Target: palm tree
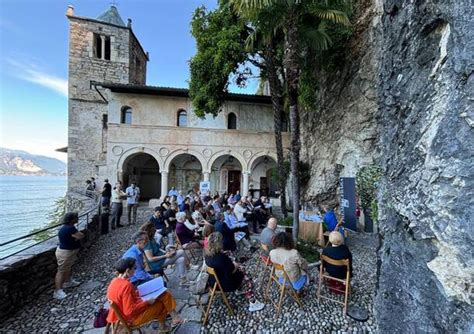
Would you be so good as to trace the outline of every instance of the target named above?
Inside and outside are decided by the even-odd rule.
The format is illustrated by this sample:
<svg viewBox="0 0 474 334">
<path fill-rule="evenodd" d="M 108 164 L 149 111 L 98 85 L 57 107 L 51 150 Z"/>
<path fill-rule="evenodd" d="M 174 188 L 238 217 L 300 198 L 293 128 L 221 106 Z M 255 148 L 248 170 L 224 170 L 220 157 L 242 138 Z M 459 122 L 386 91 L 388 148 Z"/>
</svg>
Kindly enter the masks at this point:
<svg viewBox="0 0 474 334">
<path fill-rule="evenodd" d="M 274 31 L 282 30 L 284 34 L 284 46 L 283 65 L 286 78 L 290 120 L 291 142 L 290 156 L 292 191 L 293 207 L 293 238 L 296 242 L 298 237 L 299 227 L 300 191 L 299 177 L 300 141 L 300 117 L 298 109 L 298 92 L 300 73 L 300 63 L 305 45 L 308 40 L 321 47 L 327 46 L 330 42 L 329 37 L 324 32 L 324 22 L 333 22 L 341 24 L 350 24 L 345 10 L 339 10 L 346 8 L 350 5 L 349 0 L 231 0 L 241 14 L 250 18 L 258 17 L 260 11 L 270 12 L 274 15 L 265 22 L 253 22 L 257 30 L 263 25 L 268 32 L 268 26 L 272 26 Z"/>
</svg>

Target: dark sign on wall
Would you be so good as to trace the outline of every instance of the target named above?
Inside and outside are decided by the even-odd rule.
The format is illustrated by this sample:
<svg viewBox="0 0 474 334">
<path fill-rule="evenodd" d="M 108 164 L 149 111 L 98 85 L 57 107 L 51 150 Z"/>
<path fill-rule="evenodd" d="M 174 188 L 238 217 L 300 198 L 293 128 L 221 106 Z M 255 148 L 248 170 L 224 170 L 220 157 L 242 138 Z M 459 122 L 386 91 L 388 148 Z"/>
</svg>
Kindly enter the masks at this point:
<svg viewBox="0 0 474 334">
<path fill-rule="evenodd" d="M 341 213 L 344 223 L 344 227 L 357 232 L 356 202 L 356 192 L 355 177 L 341 177 L 340 180 L 340 192 L 341 196 L 340 201 L 340 207 Z"/>
</svg>

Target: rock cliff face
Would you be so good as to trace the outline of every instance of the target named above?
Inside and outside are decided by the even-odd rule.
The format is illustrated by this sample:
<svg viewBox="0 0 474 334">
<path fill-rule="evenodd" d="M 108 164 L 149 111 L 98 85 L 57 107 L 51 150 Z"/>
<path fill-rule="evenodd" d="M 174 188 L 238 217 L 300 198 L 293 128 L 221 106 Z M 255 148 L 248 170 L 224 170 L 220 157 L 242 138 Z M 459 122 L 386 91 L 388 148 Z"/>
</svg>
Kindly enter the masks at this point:
<svg viewBox="0 0 474 334">
<path fill-rule="evenodd" d="M 357 2 L 357 29 L 350 47 L 351 56 L 345 68 L 338 75 L 322 76 L 323 90 L 318 92 L 320 111 L 304 113 L 302 127 L 303 157 L 312 165 L 311 180 L 305 191 L 305 199 L 315 202 L 337 202 L 337 181 L 339 176 L 353 176 L 361 166 L 375 163 L 385 170 L 378 192 L 380 240 L 377 295 L 374 308 L 380 333 L 417 333 L 474 332 L 473 282 L 474 278 L 473 242 L 474 224 L 474 8 L 469 0 L 435 1 L 374 0 Z"/>
<path fill-rule="evenodd" d="M 429 1 L 419 2 L 390 0 L 383 3 L 384 13 L 381 20 L 379 105 L 380 119 L 380 163 L 385 171 L 379 198 L 381 236 L 379 285 L 375 307 L 379 328 L 383 332 L 468 332 L 474 330 L 472 283 L 474 277 L 473 242 L 474 228 L 474 74 L 474 10 L 471 1 Z"/>
<path fill-rule="evenodd" d="M 353 176 L 361 166 L 373 164 L 375 155 L 377 132 L 375 116 L 377 109 L 377 53 L 376 36 L 377 30 L 373 28 L 377 21 L 376 10 L 370 0 L 363 0 L 357 4 L 354 35 L 347 47 L 349 56 L 346 64 L 335 72 L 324 72 L 318 73 L 320 91 L 317 92 L 318 110 L 303 111 L 301 120 L 302 146 L 301 158 L 311 166 L 311 180 L 305 189 L 303 195 L 306 202 L 315 203 L 335 203 L 337 199 L 336 193 L 338 188 L 340 176 Z"/>
</svg>

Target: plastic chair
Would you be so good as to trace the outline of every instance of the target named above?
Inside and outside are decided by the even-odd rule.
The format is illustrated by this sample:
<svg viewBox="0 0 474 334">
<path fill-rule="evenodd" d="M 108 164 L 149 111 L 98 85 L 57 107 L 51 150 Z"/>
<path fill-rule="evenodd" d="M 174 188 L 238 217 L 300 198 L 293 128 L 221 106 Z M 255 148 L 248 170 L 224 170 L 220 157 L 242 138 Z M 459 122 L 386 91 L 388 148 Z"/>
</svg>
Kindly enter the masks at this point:
<svg viewBox="0 0 474 334">
<path fill-rule="evenodd" d="M 223 298 L 224 302 L 229 310 L 229 311 L 232 316 L 234 315 L 234 311 L 229 302 L 226 296 L 226 294 L 221 285 L 214 268 L 208 266 L 207 269 L 208 274 L 213 276 L 215 281 L 214 286 L 211 288 L 210 293 L 208 304 L 205 314 L 203 322 L 203 325 L 206 325 L 209 315 L 212 304 L 215 298 L 216 294 L 221 294 Z"/>
<path fill-rule="evenodd" d="M 343 309 L 344 315 L 347 312 L 348 300 L 350 292 L 350 268 L 348 259 L 340 260 L 335 260 L 324 255 L 321 255 L 320 260 L 321 261 L 319 278 L 318 295 L 318 302 L 320 302 L 320 298 L 324 298 L 335 302 L 344 305 Z M 331 288 L 331 290 L 334 290 L 344 294 L 344 303 L 336 299 L 321 295 L 321 290 L 323 282 L 323 279 L 336 281 L 344 284 L 346 289 L 340 290 L 335 288 Z M 326 273 L 324 269 L 324 262 L 325 262 L 334 266 L 346 266 L 346 279 L 341 279 L 333 277 Z"/>
<path fill-rule="evenodd" d="M 273 262 L 269 280 L 266 293 L 265 295 L 267 300 L 268 300 L 270 290 L 272 282 L 276 282 L 280 292 L 279 299 L 278 303 L 276 303 L 272 300 L 270 300 L 276 308 L 276 316 L 280 313 L 284 295 L 287 294 L 303 309 L 303 305 L 287 274 L 284 269 L 283 265 L 279 264 Z M 275 274 L 277 270 L 283 272 L 283 281 L 281 282 L 279 277 Z"/>
</svg>

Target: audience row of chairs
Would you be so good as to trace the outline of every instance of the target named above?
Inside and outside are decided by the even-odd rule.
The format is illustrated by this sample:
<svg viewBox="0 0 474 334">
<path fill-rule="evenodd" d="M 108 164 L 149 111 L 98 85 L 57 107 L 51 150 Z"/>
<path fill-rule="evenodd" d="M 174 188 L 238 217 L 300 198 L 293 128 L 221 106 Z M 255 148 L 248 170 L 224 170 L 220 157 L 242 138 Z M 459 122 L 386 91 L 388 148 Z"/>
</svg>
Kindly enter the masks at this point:
<svg viewBox="0 0 474 334">
<path fill-rule="evenodd" d="M 349 297 L 351 292 L 350 287 L 349 260 L 335 260 L 323 255 L 320 256 L 319 282 L 317 295 L 319 303 L 321 298 L 333 301 L 343 305 L 343 311 L 346 315 Z M 264 279 L 268 272 L 268 281 L 264 295 L 266 300 L 271 302 L 276 307 L 276 315 L 277 317 L 280 313 L 285 295 L 287 295 L 297 303 L 301 309 L 304 306 L 297 292 L 293 287 L 285 270 L 283 265 L 271 262 L 269 257 L 262 254 L 268 254 L 269 250 L 268 245 L 261 244 L 262 253 L 260 254 L 259 261 L 257 265 L 258 279 L 264 285 Z M 221 286 L 218 278 L 214 269 L 208 266 L 207 270 L 208 274 L 214 276 L 215 282 L 214 286 L 210 289 L 209 300 L 204 317 L 203 324 L 207 324 L 213 302 L 218 295 L 222 296 L 223 300 L 229 311 L 230 315 L 234 315 L 234 311 L 228 300 L 227 296 Z M 344 287 L 344 291 L 338 288 L 330 287 L 329 291 L 344 294 L 343 301 L 333 297 L 322 295 L 322 288 L 326 281 L 332 280 L 341 283 Z M 324 269 L 324 262 L 336 266 L 342 266 L 346 267 L 347 275 L 345 279 L 338 279 L 327 274 Z M 278 300 L 276 301 L 270 298 L 270 294 L 272 283 L 277 285 L 279 293 Z M 276 275 L 276 271 L 283 272 L 283 280 Z M 259 269 L 263 266 L 261 272 Z"/>
</svg>

